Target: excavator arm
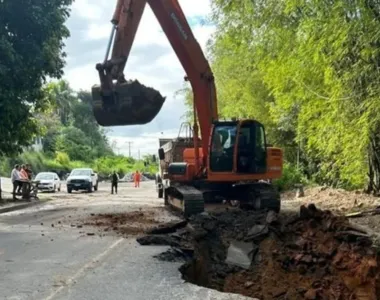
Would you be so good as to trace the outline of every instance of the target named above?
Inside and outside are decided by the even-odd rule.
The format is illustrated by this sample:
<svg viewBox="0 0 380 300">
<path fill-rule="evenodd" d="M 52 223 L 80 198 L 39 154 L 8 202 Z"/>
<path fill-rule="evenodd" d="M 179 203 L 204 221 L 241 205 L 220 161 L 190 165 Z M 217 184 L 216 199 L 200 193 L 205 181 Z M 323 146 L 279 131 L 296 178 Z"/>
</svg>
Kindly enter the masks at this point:
<svg viewBox="0 0 380 300">
<path fill-rule="evenodd" d="M 112 20 L 113 26 L 105 61 L 97 66 L 99 73 L 101 84 L 101 92 L 103 97 L 103 101 L 113 93 L 115 89 L 113 80 L 117 80 L 116 85 L 125 82 L 123 73 L 137 29 L 141 19 L 146 3 L 148 3 L 162 28 L 186 73 L 185 79 L 189 81 L 192 87 L 194 104 L 194 114 L 200 126 L 203 155 L 205 159 L 208 155 L 208 149 L 210 137 L 210 131 L 212 127 L 212 122 L 217 120 L 218 116 L 217 111 L 217 102 L 214 78 L 208 62 L 199 44 L 195 38 L 183 12 L 179 4 L 178 0 L 118 0 L 114 15 Z M 124 125 L 143 124 L 138 122 L 132 122 L 128 120 L 120 118 L 120 122 L 115 123 L 115 117 L 111 125 Z M 112 50 L 112 55 L 110 61 L 108 58 L 115 31 L 116 35 Z M 198 137 L 197 126 L 195 126 L 195 138 Z M 141 106 L 150 105 L 149 101 L 146 103 L 140 103 Z M 108 125 L 103 122 L 103 127 Z"/>
<path fill-rule="evenodd" d="M 99 73 L 102 91 L 107 94 L 111 93 L 114 79 L 118 83 L 122 83 L 126 81 L 124 77 L 124 69 L 127 62 L 140 21 L 146 5 L 146 0 L 118 0 L 111 22 L 112 26 L 111 33 L 105 56 L 104 62 L 96 65 L 96 68 Z M 109 56 L 112 45 L 112 54 L 109 60 Z"/>
</svg>

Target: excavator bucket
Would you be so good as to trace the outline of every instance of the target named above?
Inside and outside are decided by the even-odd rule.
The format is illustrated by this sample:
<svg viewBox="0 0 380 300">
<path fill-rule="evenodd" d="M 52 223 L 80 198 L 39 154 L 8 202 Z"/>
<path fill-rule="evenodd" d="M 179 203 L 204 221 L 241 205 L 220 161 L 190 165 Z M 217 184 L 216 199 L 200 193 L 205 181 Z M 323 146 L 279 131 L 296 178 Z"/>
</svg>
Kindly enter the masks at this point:
<svg viewBox="0 0 380 300">
<path fill-rule="evenodd" d="M 98 84 L 92 87 L 92 102 L 94 115 L 99 125 L 104 126 L 142 125 L 151 122 L 157 115 L 161 109 L 166 98 L 161 95 L 157 90 L 143 85 L 136 80 L 113 85 L 111 93 L 105 93 Z"/>
</svg>

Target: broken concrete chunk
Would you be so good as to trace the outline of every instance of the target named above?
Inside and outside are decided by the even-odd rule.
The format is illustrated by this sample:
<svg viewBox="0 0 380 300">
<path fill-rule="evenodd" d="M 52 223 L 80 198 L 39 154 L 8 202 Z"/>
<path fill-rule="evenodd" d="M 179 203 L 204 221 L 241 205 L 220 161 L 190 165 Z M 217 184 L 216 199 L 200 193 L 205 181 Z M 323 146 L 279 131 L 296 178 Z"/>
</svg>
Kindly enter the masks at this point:
<svg viewBox="0 0 380 300">
<path fill-rule="evenodd" d="M 178 262 L 188 261 L 192 257 L 192 253 L 189 254 L 187 251 L 188 249 L 183 250 L 175 247 L 171 247 L 166 251 L 155 256 L 154 257 L 158 259 L 163 261 Z"/>
<path fill-rule="evenodd" d="M 247 235 L 245 239 L 243 240 L 247 241 L 250 241 L 266 235 L 269 233 L 269 230 L 267 225 L 255 225 L 249 230 Z"/>
<path fill-rule="evenodd" d="M 343 231 L 339 232 L 334 235 L 337 239 L 346 241 L 350 242 L 354 242 L 358 240 L 360 238 L 368 238 L 369 240 L 369 235 L 361 233 L 354 231 Z"/>
<path fill-rule="evenodd" d="M 253 226 L 250 230 L 249 229 L 248 236 L 254 236 L 259 234 L 263 234 L 264 232 L 264 234 L 268 232 L 268 229 L 266 225 L 257 225 Z"/>
<path fill-rule="evenodd" d="M 278 218 L 277 214 L 273 211 L 269 211 L 266 217 L 266 223 L 271 224 L 276 221 L 278 220 Z"/>
<path fill-rule="evenodd" d="M 184 227 L 186 226 L 188 222 L 185 220 L 181 221 L 175 221 L 160 225 L 152 229 L 147 231 L 147 234 L 163 234 L 172 233 L 179 229 Z"/>
<path fill-rule="evenodd" d="M 231 243 L 227 252 L 227 257 L 225 261 L 228 264 L 240 267 L 245 269 L 249 269 L 250 266 L 255 253 L 254 253 L 257 248 L 251 243 L 240 242 L 236 240 L 232 242 Z"/>
<path fill-rule="evenodd" d="M 141 245 L 165 245 L 179 247 L 179 245 L 174 239 L 169 236 L 163 235 L 148 235 L 146 236 L 145 236 L 137 238 L 137 242 Z"/>
</svg>

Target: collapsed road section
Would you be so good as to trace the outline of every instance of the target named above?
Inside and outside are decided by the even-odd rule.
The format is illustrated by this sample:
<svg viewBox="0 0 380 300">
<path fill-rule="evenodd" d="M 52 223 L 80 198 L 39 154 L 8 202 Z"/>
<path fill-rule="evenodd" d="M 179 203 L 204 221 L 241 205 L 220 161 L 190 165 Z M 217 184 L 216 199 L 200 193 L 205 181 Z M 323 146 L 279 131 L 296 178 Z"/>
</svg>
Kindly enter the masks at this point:
<svg viewBox="0 0 380 300">
<path fill-rule="evenodd" d="M 171 246 L 170 250 L 158 256 L 159 259 L 172 260 L 176 257 L 186 262 L 179 268 L 183 278 L 189 282 L 221 291 L 240 294 L 261 299 L 347 299 L 373 300 L 380 299 L 380 274 L 378 250 L 367 233 L 349 222 L 346 218 L 333 215 L 330 211 L 321 211 L 312 204 L 307 207 L 302 206 L 298 215 L 278 215 L 273 212 L 251 212 L 236 210 L 214 213 L 202 213 L 191 218 L 187 223 L 183 222 L 176 226 L 170 225 L 171 230 L 157 230 L 136 240 L 141 244 L 158 244 Z"/>
</svg>

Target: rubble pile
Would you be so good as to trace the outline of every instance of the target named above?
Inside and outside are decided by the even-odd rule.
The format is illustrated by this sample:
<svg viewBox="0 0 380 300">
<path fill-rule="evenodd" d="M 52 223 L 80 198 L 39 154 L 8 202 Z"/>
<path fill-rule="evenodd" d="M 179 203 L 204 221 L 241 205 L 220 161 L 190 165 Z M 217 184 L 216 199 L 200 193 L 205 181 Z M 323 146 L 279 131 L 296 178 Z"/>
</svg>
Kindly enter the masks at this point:
<svg viewBox="0 0 380 300">
<path fill-rule="evenodd" d="M 130 173 L 125 174 L 123 178 L 120 179 L 121 182 L 132 182 L 134 181 L 133 177 L 134 179 L 134 173 L 132 172 L 128 172 Z M 140 176 L 140 181 L 149 181 L 150 179 L 145 176 L 142 173 Z"/>
<path fill-rule="evenodd" d="M 226 292 L 237 293 L 264 300 L 269 299 L 380 299 L 380 270 L 376 247 L 372 246 L 372 240 L 365 231 L 349 223 L 348 219 L 334 215 L 329 211 L 321 211 L 312 204 L 308 206 L 302 206 L 298 215 L 278 215 L 273 212 L 251 212 L 236 210 L 214 213 L 203 213 L 191 218 L 186 226 L 170 234 L 148 235 L 137 240 L 146 244 L 165 244 L 179 250 L 185 263 L 179 268 L 184 279 L 193 283 Z M 189 258 L 183 255 L 184 251 L 188 255 L 192 250 L 193 255 Z M 172 249 L 170 259 L 176 252 Z M 167 259 L 168 253 L 160 258 Z M 148 240 L 154 238 L 158 240 Z"/>
</svg>

